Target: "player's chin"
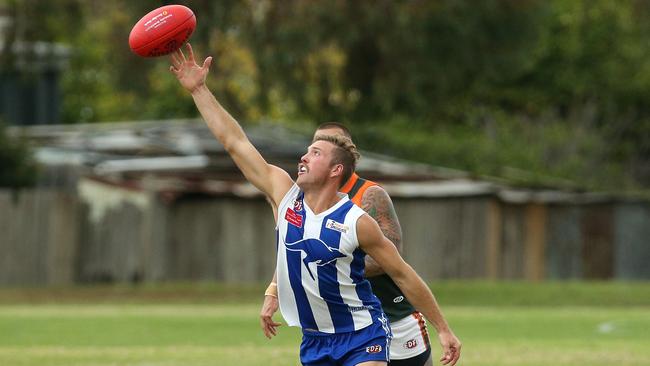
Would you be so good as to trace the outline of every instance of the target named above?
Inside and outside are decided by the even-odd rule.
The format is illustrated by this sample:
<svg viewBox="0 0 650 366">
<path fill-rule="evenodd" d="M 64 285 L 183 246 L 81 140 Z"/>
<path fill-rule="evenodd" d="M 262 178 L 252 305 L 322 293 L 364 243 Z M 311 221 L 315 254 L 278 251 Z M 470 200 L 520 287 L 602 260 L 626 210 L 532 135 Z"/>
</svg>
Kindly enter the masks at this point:
<svg viewBox="0 0 650 366">
<path fill-rule="evenodd" d="M 301 189 L 306 184 L 308 180 L 305 174 L 299 174 L 296 179 L 296 183 Z"/>
</svg>

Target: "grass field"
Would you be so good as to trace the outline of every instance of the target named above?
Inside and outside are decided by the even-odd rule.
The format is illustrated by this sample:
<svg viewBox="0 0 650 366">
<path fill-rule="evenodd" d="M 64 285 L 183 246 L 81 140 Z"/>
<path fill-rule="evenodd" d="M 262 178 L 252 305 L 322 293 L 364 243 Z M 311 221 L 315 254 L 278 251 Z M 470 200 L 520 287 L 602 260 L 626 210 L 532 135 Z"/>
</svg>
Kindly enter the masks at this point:
<svg viewBox="0 0 650 366">
<path fill-rule="evenodd" d="M 199 285 L 120 286 L 55 289 L 0 289 L 0 366 L 66 365 L 298 365 L 297 355 L 300 338 L 298 329 L 281 328 L 280 335 L 271 341 L 264 338 L 258 326 L 260 286 L 225 286 L 203 284 Z M 446 316 L 463 342 L 462 365 L 650 365 L 650 283 L 555 283 L 535 285 L 526 283 L 479 283 L 447 282 L 434 286 Z"/>
</svg>

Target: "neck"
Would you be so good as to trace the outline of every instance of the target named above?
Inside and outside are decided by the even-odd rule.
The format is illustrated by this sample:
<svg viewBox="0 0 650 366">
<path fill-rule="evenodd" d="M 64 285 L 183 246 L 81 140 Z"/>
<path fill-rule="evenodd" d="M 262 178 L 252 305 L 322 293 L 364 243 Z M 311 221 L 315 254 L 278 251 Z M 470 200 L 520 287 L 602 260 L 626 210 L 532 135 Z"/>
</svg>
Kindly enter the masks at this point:
<svg viewBox="0 0 650 366">
<path fill-rule="evenodd" d="M 323 187 L 319 189 L 313 188 L 304 189 L 305 194 L 304 199 L 306 203 L 313 212 L 317 215 L 327 210 L 333 206 L 341 199 L 338 195 L 338 191 L 335 187 L 332 186 L 328 187 Z"/>
</svg>

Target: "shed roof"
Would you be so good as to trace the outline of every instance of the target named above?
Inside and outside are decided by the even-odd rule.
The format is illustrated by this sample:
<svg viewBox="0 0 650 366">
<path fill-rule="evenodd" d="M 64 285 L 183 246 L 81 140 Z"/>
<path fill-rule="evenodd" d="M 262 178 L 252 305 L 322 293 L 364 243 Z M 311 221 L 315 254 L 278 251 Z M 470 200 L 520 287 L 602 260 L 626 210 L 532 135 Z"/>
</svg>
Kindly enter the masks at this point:
<svg viewBox="0 0 650 366">
<path fill-rule="evenodd" d="M 198 119 L 178 120 L 148 121 L 59 125 L 43 125 L 9 128 L 10 134 L 26 136 L 33 144 L 37 159 L 46 169 L 55 170 L 62 166 L 73 167 L 81 176 L 115 185 L 176 194 L 199 193 L 247 197 L 261 195 L 242 175 L 222 146 L 212 135 L 205 123 Z M 513 204 L 532 202 L 547 203 L 595 203 L 614 200 L 612 195 L 572 192 L 559 189 L 526 189 L 512 187 L 494 180 L 474 178 L 467 172 L 408 161 L 361 150 L 362 156 L 356 170 L 361 176 L 379 182 L 391 196 L 407 198 L 426 197 L 462 197 L 491 196 Z M 278 125 L 262 123 L 246 127 L 246 134 L 267 160 L 295 175 L 297 162 L 310 143 L 311 137 Z"/>
</svg>

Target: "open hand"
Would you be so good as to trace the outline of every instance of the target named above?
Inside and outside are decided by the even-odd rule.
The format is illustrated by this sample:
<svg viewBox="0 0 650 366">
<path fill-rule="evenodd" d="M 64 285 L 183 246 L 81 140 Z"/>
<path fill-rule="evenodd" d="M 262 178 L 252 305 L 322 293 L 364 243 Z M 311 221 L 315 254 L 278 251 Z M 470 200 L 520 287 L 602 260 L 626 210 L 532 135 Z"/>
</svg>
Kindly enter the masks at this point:
<svg viewBox="0 0 650 366">
<path fill-rule="evenodd" d="M 191 92 L 204 85 L 212 60 L 211 56 L 205 59 L 202 66 L 200 66 L 196 63 L 194 54 L 191 45 L 187 42 L 186 47 L 188 55 L 187 59 L 181 48 L 173 52 L 170 56 L 171 63 L 170 70 L 176 77 L 185 89 Z"/>
</svg>

